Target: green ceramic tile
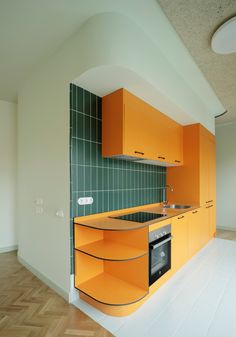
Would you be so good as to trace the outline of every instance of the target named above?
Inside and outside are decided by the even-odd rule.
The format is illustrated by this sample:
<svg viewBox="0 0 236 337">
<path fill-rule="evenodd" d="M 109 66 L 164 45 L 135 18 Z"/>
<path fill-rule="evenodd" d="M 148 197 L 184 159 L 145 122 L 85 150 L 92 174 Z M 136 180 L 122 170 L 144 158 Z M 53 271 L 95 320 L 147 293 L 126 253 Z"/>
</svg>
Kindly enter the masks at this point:
<svg viewBox="0 0 236 337">
<path fill-rule="evenodd" d="M 94 190 L 97 190 L 98 183 L 97 178 L 97 170 L 93 169 L 91 170 L 92 174 L 91 188 L 94 192 Z"/>
<path fill-rule="evenodd" d="M 104 168 L 103 170 L 104 174 L 104 190 L 109 190 L 109 170 L 108 168 Z"/>
<path fill-rule="evenodd" d="M 85 141 L 84 144 L 85 147 L 84 152 L 84 160 L 83 164 L 86 165 L 91 165 L 91 143 L 87 141 Z"/>
<path fill-rule="evenodd" d="M 77 130 L 76 125 L 77 124 L 76 117 L 76 113 L 75 111 L 71 111 L 70 119 L 71 121 L 71 132 L 70 137 L 76 137 L 76 128 Z"/>
<path fill-rule="evenodd" d="M 98 207 L 98 213 L 103 212 L 103 192 L 98 192 L 97 194 L 97 198 L 98 200 L 97 199 Z"/>
<path fill-rule="evenodd" d="M 114 177 L 113 173 L 113 169 L 109 169 L 109 189 L 113 190 L 114 188 L 114 178 L 112 177 Z"/>
<path fill-rule="evenodd" d="M 83 89 L 79 87 L 76 86 L 76 110 L 82 112 L 83 112 L 83 106 L 84 102 L 83 95 Z"/>
<path fill-rule="evenodd" d="M 76 141 L 75 139 L 71 139 L 71 143 L 70 158 L 70 165 L 75 164 L 77 161 L 76 162 L 77 158 L 77 152 Z"/>
<path fill-rule="evenodd" d="M 85 98 L 84 107 L 84 112 L 86 115 L 90 115 L 90 93 L 88 91 L 84 90 L 84 100 Z"/>
<path fill-rule="evenodd" d="M 107 192 L 103 192 L 104 200 L 104 205 L 107 211 L 108 210 L 110 209 L 109 204 L 109 193 Z"/>
<path fill-rule="evenodd" d="M 89 144 L 91 145 L 90 152 L 91 150 L 91 166 L 97 166 L 97 145 L 98 144 L 94 143 Z M 95 171 L 95 168 L 94 169 Z"/>
<path fill-rule="evenodd" d="M 101 119 L 102 117 L 102 99 L 99 97 L 97 97 L 97 118 Z"/>
<path fill-rule="evenodd" d="M 92 194 L 93 198 L 93 204 L 91 205 L 92 213 L 93 214 L 97 213 L 97 192 L 93 192 Z"/>
<path fill-rule="evenodd" d="M 74 112 L 75 116 L 74 119 L 75 117 L 76 124 L 72 126 L 73 132 L 73 133 L 75 136 L 75 137 L 83 139 L 85 138 L 84 129 L 84 115 L 80 113 L 76 112 Z"/>
<path fill-rule="evenodd" d="M 90 136 L 90 140 L 94 142 L 98 141 L 97 140 L 97 124 L 98 120 L 94 118 L 90 118 L 90 132 L 91 132 Z"/>
<path fill-rule="evenodd" d="M 116 191 L 114 193 L 114 206 L 116 210 L 121 209 L 121 205 L 119 203 L 119 193 L 120 192 Z"/>
<path fill-rule="evenodd" d="M 72 177 L 74 184 L 73 186 L 74 190 L 79 191 L 83 191 L 84 189 L 84 167 L 82 166 L 73 165 L 72 170 Z"/>
<path fill-rule="evenodd" d="M 97 168 L 98 179 L 97 183 L 99 184 L 97 186 L 98 190 L 103 190 L 104 182 L 103 184 L 104 176 L 103 168 Z"/>
<path fill-rule="evenodd" d="M 102 124 L 100 120 L 97 120 L 96 129 L 96 141 L 101 143 L 102 141 Z"/>
<path fill-rule="evenodd" d="M 72 109 L 76 110 L 77 106 L 77 102 L 76 101 L 77 97 L 76 92 L 76 86 L 73 85 L 71 89 L 72 91 L 71 98 L 73 99 L 70 101 L 71 107 Z"/>
<path fill-rule="evenodd" d="M 91 116 L 96 117 L 97 117 L 97 104 L 96 95 L 92 94 L 91 95 Z"/>
<path fill-rule="evenodd" d="M 78 164 L 82 165 L 84 164 L 85 150 L 85 143 L 87 143 L 81 140 L 74 140 L 76 141 L 72 144 L 75 144 L 76 155 L 75 158 L 75 163 Z"/>
<path fill-rule="evenodd" d="M 89 141 L 90 139 L 91 141 L 91 132 L 90 134 L 91 128 L 91 118 L 88 116 L 84 116 L 83 114 L 84 122 L 84 136 L 83 138 Z"/>
<path fill-rule="evenodd" d="M 103 162 L 107 159 L 103 160 L 102 155 L 102 151 L 101 144 L 96 144 L 97 151 L 96 149 L 97 155 L 97 162 L 98 166 L 103 165 Z"/>
<path fill-rule="evenodd" d="M 85 171 L 84 169 L 85 179 L 85 191 L 90 191 L 92 186 L 92 168 L 88 167 L 86 167 Z M 87 193 L 86 196 L 88 196 Z"/>
</svg>

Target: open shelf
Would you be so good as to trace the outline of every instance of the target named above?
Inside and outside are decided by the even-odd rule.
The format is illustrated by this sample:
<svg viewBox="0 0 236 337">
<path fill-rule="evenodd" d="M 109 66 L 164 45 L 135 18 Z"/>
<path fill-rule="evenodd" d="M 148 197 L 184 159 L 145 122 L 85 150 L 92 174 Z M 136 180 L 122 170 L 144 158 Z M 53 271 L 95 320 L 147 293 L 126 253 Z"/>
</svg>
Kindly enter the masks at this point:
<svg viewBox="0 0 236 337">
<path fill-rule="evenodd" d="M 149 292 L 148 275 L 148 254 L 146 254 L 142 257 L 130 260 L 118 261 L 105 260 L 93 257 L 77 250 L 75 250 L 75 287 L 82 292 L 101 303 L 111 305 L 127 305 L 138 301 L 144 297 Z"/>
<path fill-rule="evenodd" d="M 147 254 L 147 251 L 138 248 L 107 240 L 100 240 L 79 247 L 75 247 L 75 249 L 92 256 L 95 257 L 106 260 L 121 261 L 134 259 L 138 258 Z"/>
<path fill-rule="evenodd" d="M 144 297 L 148 294 L 148 290 L 140 288 L 135 285 L 123 280 L 117 278 L 111 275 L 106 273 L 102 273 L 87 281 L 77 286 L 75 285 L 78 289 L 95 300 L 104 304 L 115 305 L 125 305 L 133 303 L 138 301 Z"/>
<path fill-rule="evenodd" d="M 130 231 L 120 231 L 100 230 L 89 228 L 76 224 L 75 223 L 74 230 L 74 246 L 75 250 L 79 251 L 94 257 L 106 260 L 113 261 L 122 261 L 135 259 L 143 256 L 148 253 L 148 228 L 143 228 Z"/>
</svg>

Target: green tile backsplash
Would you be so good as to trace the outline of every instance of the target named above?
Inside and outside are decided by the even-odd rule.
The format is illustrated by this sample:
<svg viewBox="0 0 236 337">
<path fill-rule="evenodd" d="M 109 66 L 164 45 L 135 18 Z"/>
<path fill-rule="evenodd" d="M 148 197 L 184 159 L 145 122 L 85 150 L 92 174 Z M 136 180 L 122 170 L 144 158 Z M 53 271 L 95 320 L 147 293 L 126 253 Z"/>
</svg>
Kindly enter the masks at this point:
<svg viewBox="0 0 236 337">
<path fill-rule="evenodd" d="M 71 213 L 71 233 L 73 233 L 73 217 L 86 215 L 146 204 L 162 201 L 163 191 L 162 187 L 166 185 L 166 167 L 148 165 L 122 160 L 103 158 L 101 154 L 102 106 L 102 102 L 101 98 L 71 83 L 70 88 L 70 155 Z M 81 206 L 77 204 L 78 197 L 89 197 L 92 196 L 94 201 L 92 205 Z"/>
</svg>

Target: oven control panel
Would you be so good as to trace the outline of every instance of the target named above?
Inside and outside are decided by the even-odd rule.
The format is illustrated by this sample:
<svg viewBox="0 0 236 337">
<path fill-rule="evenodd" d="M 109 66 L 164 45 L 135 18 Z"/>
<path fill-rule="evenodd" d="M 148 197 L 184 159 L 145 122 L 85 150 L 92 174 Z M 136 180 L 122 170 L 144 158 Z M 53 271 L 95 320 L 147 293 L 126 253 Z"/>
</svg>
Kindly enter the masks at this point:
<svg viewBox="0 0 236 337">
<path fill-rule="evenodd" d="M 149 242 L 155 241 L 156 240 L 171 233 L 171 224 L 169 224 L 167 225 L 162 227 L 156 230 L 149 232 Z"/>
</svg>

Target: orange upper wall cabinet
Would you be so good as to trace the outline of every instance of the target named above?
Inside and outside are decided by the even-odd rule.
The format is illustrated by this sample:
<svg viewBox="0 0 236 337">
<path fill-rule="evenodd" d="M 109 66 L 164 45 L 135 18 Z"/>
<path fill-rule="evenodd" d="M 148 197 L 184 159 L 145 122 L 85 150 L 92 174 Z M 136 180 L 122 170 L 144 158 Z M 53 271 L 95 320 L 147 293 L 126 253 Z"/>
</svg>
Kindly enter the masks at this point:
<svg viewBox="0 0 236 337">
<path fill-rule="evenodd" d="M 105 157 L 112 157 L 125 158 L 129 157 L 138 158 L 142 158 L 144 162 L 155 164 L 166 163 L 172 165 L 178 165 L 182 164 L 183 158 L 182 154 L 183 140 L 183 127 L 162 113 L 130 93 L 124 89 L 120 89 L 102 98 L 102 155 Z"/>
<path fill-rule="evenodd" d="M 192 204 L 206 205 L 216 201 L 216 174 L 215 151 L 215 137 L 200 124 L 195 124 L 183 127 L 184 139 L 183 153 L 184 157 L 184 166 L 173 168 L 167 168 L 167 183 L 171 185 L 174 189 L 174 191 L 168 193 L 168 200 L 171 202 L 178 202 Z"/>
</svg>

